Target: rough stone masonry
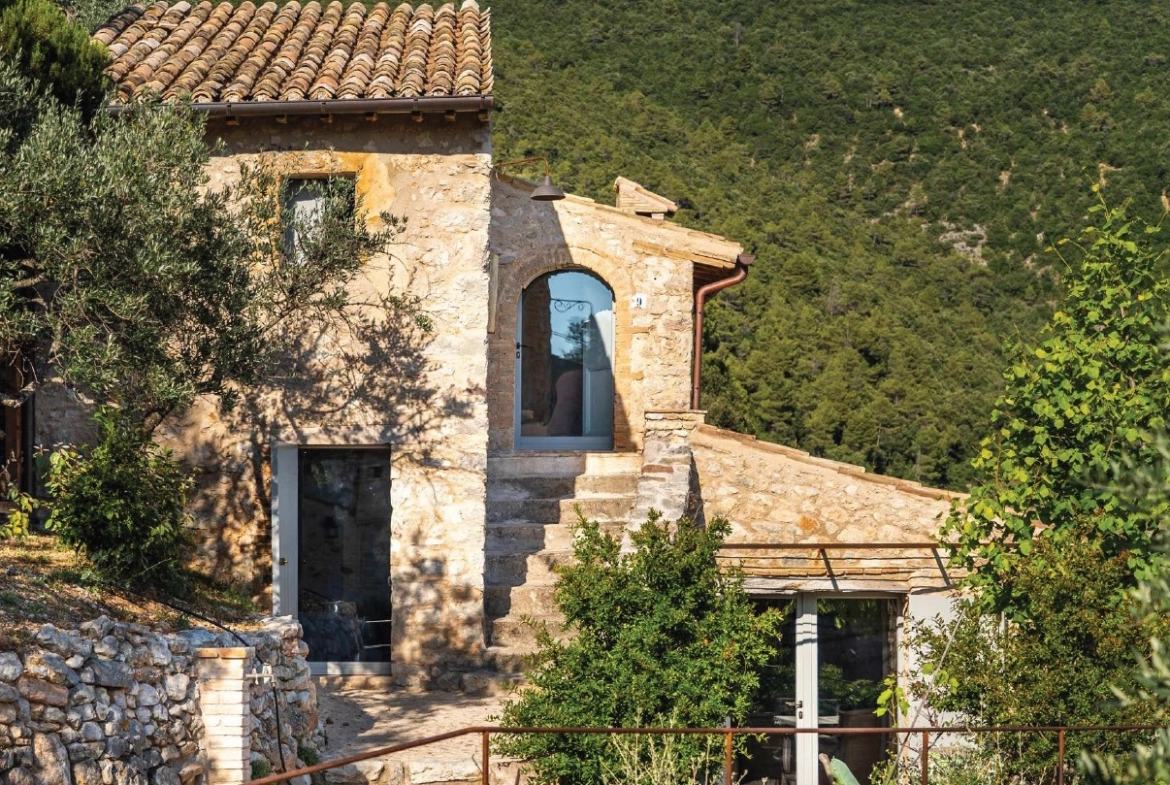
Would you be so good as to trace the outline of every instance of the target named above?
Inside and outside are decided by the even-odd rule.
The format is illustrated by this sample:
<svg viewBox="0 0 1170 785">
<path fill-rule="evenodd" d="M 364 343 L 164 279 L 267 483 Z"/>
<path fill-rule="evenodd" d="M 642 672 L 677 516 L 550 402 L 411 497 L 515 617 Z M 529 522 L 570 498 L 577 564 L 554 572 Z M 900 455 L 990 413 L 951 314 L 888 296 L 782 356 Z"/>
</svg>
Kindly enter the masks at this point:
<svg viewBox="0 0 1170 785">
<path fill-rule="evenodd" d="M 46 624 L 36 636 L 36 647 L 22 654 L 0 651 L 0 785 L 189 785 L 200 781 L 208 766 L 205 747 L 206 726 L 197 671 L 198 652 L 234 647 L 243 650 L 232 636 L 197 628 L 165 636 L 140 625 L 114 622 L 104 616 L 68 631 Z M 277 687 L 274 700 L 272 685 L 249 679 L 244 732 L 249 763 L 265 760 L 274 771 L 280 755 L 276 745 L 275 699 L 280 701 L 281 735 L 286 763 L 303 763 L 298 756 L 317 749 L 315 688 L 311 681 L 299 624 L 289 618 L 267 619 L 262 630 L 242 636 L 255 655 L 248 670 L 270 668 Z"/>
</svg>

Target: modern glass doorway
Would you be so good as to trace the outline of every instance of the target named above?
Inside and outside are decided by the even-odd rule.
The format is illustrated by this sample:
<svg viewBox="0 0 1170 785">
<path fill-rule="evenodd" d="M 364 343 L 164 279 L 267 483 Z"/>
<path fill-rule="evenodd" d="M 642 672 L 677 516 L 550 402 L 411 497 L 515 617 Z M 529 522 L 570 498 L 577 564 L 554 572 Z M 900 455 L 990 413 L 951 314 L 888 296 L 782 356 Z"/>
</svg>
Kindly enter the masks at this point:
<svg viewBox="0 0 1170 785">
<path fill-rule="evenodd" d="M 799 593 L 793 597 L 763 601 L 759 604 L 777 607 L 785 614 L 784 629 L 773 660 L 765 671 L 757 713 L 748 717 L 748 725 L 831 729 L 837 727 L 882 727 L 884 720 L 873 715 L 884 678 L 895 670 L 895 626 L 898 610 L 897 601 L 886 598 L 860 598 Z M 869 782 L 871 772 L 885 759 L 888 736 L 880 735 L 833 736 L 829 733 L 810 733 L 749 743 L 750 758 L 742 758 L 737 765 L 745 783 L 779 782 L 783 785 L 816 785 L 823 780 L 819 755 L 841 759 L 861 782 Z"/>
<path fill-rule="evenodd" d="M 300 621 L 314 673 L 388 672 L 391 655 L 391 614 L 390 559 L 391 555 L 390 450 L 384 447 L 307 447 L 277 446 L 275 466 L 274 530 L 275 558 L 274 612 L 293 615 Z"/>
<path fill-rule="evenodd" d="M 586 271 L 570 270 L 543 275 L 527 286 L 522 293 L 516 335 L 516 447 L 528 450 L 612 450 L 613 443 L 614 380 L 613 376 L 614 296 L 607 284 Z"/>
</svg>

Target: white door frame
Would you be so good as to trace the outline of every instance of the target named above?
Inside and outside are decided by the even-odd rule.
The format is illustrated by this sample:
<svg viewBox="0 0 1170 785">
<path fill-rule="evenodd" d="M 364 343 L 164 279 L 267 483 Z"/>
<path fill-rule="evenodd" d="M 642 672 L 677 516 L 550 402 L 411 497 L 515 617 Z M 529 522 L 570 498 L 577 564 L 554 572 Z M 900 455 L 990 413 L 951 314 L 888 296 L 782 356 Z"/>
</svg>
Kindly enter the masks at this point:
<svg viewBox="0 0 1170 785">
<path fill-rule="evenodd" d="M 273 551 L 273 614 L 277 616 L 288 615 L 298 617 L 298 593 L 297 568 L 299 557 L 299 539 L 298 530 L 299 508 L 299 444 L 277 443 L 272 446 L 271 535 Z"/>
<path fill-rule="evenodd" d="M 817 600 L 819 595 L 803 592 L 796 595 L 795 607 L 796 621 L 796 705 L 796 728 L 815 728 L 819 726 L 819 655 Z M 819 785 L 819 741 L 817 733 L 798 733 L 795 740 L 797 785 Z"/>
<path fill-rule="evenodd" d="M 316 447 L 347 449 L 378 448 L 391 447 L 385 441 L 362 430 L 333 433 L 330 438 L 315 439 L 311 441 L 273 441 L 271 451 L 271 528 L 273 587 L 273 615 L 298 617 L 299 511 L 299 454 L 301 449 Z M 391 649 L 391 662 L 368 663 L 360 662 L 309 661 L 312 675 L 390 675 L 394 653 Z M 393 550 L 393 535 L 390 544 Z"/>
<path fill-rule="evenodd" d="M 822 599 L 867 599 L 896 600 L 907 595 L 895 593 L 875 592 L 796 592 L 788 596 L 793 597 L 796 627 L 795 646 L 796 683 L 795 688 L 796 704 L 794 708 L 797 728 L 820 728 L 819 672 L 818 601 Z M 820 780 L 819 735 L 815 733 L 797 733 L 795 743 L 796 785 L 818 785 Z M 895 668 L 900 667 L 901 630 L 905 603 L 896 603 L 895 617 L 890 621 L 894 624 L 896 650 L 891 653 L 891 665 Z"/>
</svg>

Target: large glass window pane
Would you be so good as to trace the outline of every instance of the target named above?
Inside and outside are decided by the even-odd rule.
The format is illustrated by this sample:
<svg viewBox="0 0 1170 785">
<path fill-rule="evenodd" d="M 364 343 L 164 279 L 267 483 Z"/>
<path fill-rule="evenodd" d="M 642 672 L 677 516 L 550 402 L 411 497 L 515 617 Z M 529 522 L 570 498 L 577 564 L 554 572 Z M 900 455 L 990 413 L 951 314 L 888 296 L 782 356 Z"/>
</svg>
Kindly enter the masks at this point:
<svg viewBox="0 0 1170 785">
<path fill-rule="evenodd" d="M 784 622 L 770 660 L 761 673 L 760 687 L 753 710 L 745 719 L 746 727 L 766 727 L 791 726 L 795 725 L 797 620 L 793 599 L 778 598 L 756 600 L 757 609 L 776 608 L 784 615 Z M 745 785 L 764 782 L 794 782 L 796 767 L 794 738 L 790 736 L 770 736 L 761 738 L 747 737 L 745 745 L 745 753 L 737 762 L 737 772 Z"/>
<path fill-rule="evenodd" d="M 299 455 L 299 552 L 298 597 L 299 616 L 312 662 L 389 662 L 391 637 L 390 548 L 390 455 L 387 449 L 301 449 Z"/>
<path fill-rule="evenodd" d="M 542 276 L 527 287 L 523 293 L 517 349 L 520 360 L 519 431 L 521 446 L 554 448 L 579 446 L 590 449 L 609 449 L 612 439 L 614 394 L 613 379 L 613 294 L 601 280 L 586 272 L 566 271 Z"/>
<path fill-rule="evenodd" d="M 820 599 L 817 604 L 818 671 L 821 712 L 833 715 L 835 724 L 844 727 L 882 727 L 886 719 L 875 716 L 876 701 L 885 677 L 893 671 L 893 612 L 890 599 Z M 888 737 L 884 735 L 852 735 L 840 737 L 835 749 L 821 749 L 833 757 L 840 758 L 861 782 L 867 782 L 875 766 L 884 758 Z"/>
</svg>

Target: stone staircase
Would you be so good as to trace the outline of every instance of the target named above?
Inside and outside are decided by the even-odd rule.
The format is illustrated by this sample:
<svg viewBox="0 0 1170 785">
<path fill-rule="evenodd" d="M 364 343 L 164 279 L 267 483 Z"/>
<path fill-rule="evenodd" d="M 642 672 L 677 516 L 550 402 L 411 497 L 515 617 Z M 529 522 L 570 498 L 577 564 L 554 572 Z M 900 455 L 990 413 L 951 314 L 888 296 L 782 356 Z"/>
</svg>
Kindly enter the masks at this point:
<svg viewBox="0 0 1170 785">
<path fill-rule="evenodd" d="M 555 566 L 571 562 L 573 526 L 580 515 L 600 523 L 603 529 L 619 536 L 628 521 L 635 503 L 642 458 L 637 453 L 527 453 L 489 458 L 487 494 L 487 523 L 485 553 L 485 612 L 488 647 L 485 660 L 500 674 L 517 674 L 523 666 L 525 656 L 535 651 L 535 632 L 523 619 L 544 622 L 558 635 L 561 619 L 554 606 Z"/>
</svg>

